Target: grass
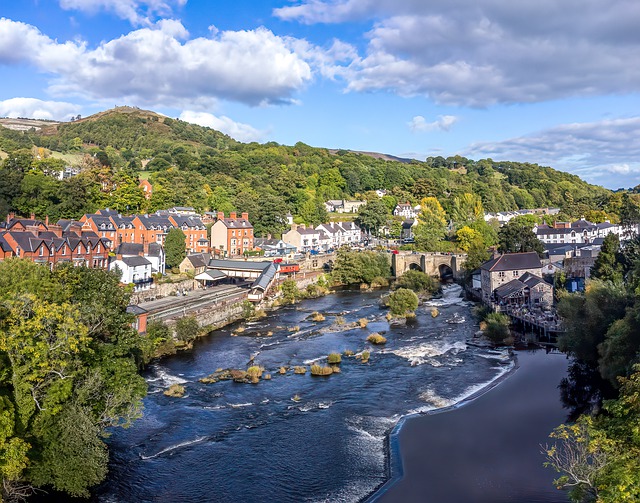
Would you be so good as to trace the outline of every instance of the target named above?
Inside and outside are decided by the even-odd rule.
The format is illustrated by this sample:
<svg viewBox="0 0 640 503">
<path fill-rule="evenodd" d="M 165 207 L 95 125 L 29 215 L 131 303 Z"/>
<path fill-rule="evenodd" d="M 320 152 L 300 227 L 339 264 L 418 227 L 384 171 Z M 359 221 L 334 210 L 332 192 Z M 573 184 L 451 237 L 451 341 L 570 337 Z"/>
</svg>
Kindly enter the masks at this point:
<svg viewBox="0 0 640 503">
<path fill-rule="evenodd" d="M 312 365 L 311 368 L 311 374 L 314 376 L 327 376 L 332 374 L 333 373 L 333 369 L 331 367 L 318 365 Z"/>
<path fill-rule="evenodd" d="M 341 361 L 341 355 L 338 353 L 332 353 L 328 355 L 327 360 L 328 364 L 339 364 Z"/>
<path fill-rule="evenodd" d="M 179 384 L 172 384 L 168 389 L 164 391 L 164 395 L 171 397 L 179 398 L 183 397 L 183 396 L 185 392 L 185 387 Z"/>
<path fill-rule="evenodd" d="M 371 343 L 371 344 L 378 345 L 384 344 L 387 342 L 386 338 L 381 335 L 377 333 L 372 333 L 367 337 L 367 341 Z"/>
</svg>

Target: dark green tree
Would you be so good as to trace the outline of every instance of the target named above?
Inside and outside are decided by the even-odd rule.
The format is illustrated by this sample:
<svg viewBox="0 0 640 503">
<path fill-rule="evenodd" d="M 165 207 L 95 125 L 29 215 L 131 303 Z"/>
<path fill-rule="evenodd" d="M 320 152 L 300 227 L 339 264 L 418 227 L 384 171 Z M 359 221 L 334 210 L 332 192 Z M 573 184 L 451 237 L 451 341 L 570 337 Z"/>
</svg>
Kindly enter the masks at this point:
<svg viewBox="0 0 640 503">
<path fill-rule="evenodd" d="M 544 247 L 542 243 L 537 237 L 533 231 L 529 222 L 520 220 L 517 217 L 511 220 L 498 231 L 499 247 L 499 251 L 506 253 L 537 252 L 540 256 L 544 251 Z"/>
<path fill-rule="evenodd" d="M 183 231 L 177 228 L 173 228 L 168 231 L 165 241 L 165 260 L 167 268 L 173 268 L 178 267 L 186 255 L 186 237 Z"/>
<path fill-rule="evenodd" d="M 363 229 L 370 234 L 377 235 L 379 230 L 386 222 L 390 215 L 390 213 L 386 205 L 379 199 L 373 199 L 359 209 L 356 219 L 356 223 Z"/>
<path fill-rule="evenodd" d="M 606 280 L 617 282 L 621 282 L 623 278 L 623 266 L 618 260 L 618 256 L 620 245 L 618 236 L 613 233 L 609 233 L 604 239 L 599 253 L 591 270 L 591 277 L 595 279 Z"/>
</svg>

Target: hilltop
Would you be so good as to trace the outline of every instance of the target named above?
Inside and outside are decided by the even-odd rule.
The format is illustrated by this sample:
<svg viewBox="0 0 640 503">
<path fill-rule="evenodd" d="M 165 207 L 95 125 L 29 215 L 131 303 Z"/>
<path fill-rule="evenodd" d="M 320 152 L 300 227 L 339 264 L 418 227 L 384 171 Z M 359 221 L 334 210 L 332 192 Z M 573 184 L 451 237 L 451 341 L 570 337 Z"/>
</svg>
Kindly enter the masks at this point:
<svg viewBox="0 0 640 503">
<path fill-rule="evenodd" d="M 274 142 L 244 144 L 216 130 L 133 107 L 117 107 L 69 123 L 43 123 L 41 128 L 18 131 L 0 127 L 0 150 L 13 153 L 4 163 L 6 182 L 0 181 L 0 191 L 5 201 L 0 213 L 11 209 L 27 215 L 32 211 L 42 216 L 76 218 L 85 212 L 108 206 L 123 211 L 151 211 L 176 205 L 194 207 L 199 210 L 248 211 L 252 216 L 257 234 L 282 232 L 285 215 L 290 212 L 303 222 L 316 222 L 326 217 L 324 202 L 330 199 L 370 198 L 376 189 L 388 190 L 383 202 L 391 209 L 399 201 L 419 202 L 424 197 L 435 196 L 448 214 L 454 211 L 455 200 L 466 194 L 477 194 L 485 211 L 499 211 L 538 207 L 561 207 L 568 217 L 578 217 L 594 209 L 609 210 L 612 193 L 606 189 L 588 184 L 576 176 L 536 164 L 469 159 L 462 157 L 430 157 L 423 161 L 398 158 L 384 154 L 312 147 L 300 142 L 288 147 Z M 43 175 L 61 169 L 67 162 L 81 166 L 81 176 L 54 182 Z M 137 186 L 140 178 L 149 179 L 154 189 L 148 201 Z M 67 201 L 67 193 L 75 194 Z"/>
</svg>

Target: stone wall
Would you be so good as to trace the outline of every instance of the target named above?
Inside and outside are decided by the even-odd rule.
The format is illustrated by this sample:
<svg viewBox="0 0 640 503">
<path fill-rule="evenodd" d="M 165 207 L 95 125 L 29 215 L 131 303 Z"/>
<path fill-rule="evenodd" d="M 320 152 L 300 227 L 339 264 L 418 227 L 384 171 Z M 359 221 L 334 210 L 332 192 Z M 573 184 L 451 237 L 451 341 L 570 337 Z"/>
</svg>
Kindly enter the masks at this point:
<svg viewBox="0 0 640 503">
<path fill-rule="evenodd" d="M 174 295 L 179 291 L 191 291 L 202 288 L 198 281 L 192 279 L 188 279 L 175 283 L 160 283 L 162 284 L 153 283 L 150 289 L 133 293 L 131 299 L 131 304 L 137 304 L 155 299 Z"/>
</svg>

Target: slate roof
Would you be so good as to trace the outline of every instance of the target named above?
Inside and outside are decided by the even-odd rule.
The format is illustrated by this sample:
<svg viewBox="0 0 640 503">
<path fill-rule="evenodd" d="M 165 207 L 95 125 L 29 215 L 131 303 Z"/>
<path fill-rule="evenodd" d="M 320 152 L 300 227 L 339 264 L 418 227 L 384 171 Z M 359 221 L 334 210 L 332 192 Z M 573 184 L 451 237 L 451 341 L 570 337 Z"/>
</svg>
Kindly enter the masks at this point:
<svg viewBox="0 0 640 503">
<path fill-rule="evenodd" d="M 143 244 L 135 243 L 121 243 L 115 251 L 116 255 L 129 256 L 133 256 L 142 254 L 144 250 Z M 162 255 L 163 250 L 161 245 L 157 243 L 149 243 L 147 256 L 154 256 L 158 257 Z"/>
<path fill-rule="evenodd" d="M 533 287 L 541 283 L 551 286 L 544 279 L 536 275 L 527 272 L 520 277 L 519 280 L 528 286 Z"/>
<path fill-rule="evenodd" d="M 220 271 L 216 270 L 207 270 L 195 276 L 195 280 L 203 280 L 214 281 L 223 279 L 227 277 L 225 274 Z"/>
<path fill-rule="evenodd" d="M 207 266 L 211 259 L 211 253 L 198 253 L 196 254 L 191 254 L 186 257 L 194 268 L 203 267 Z"/>
<path fill-rule="evenodd" d="M 222 259 L 211 259 L 208 264 L 208 267 L 214 269 L 231 269 L 249 271 L 262 271 L 274 263 L 271 262 L 260 261 L 262 262 L 245 261 Z"/>
<path fill-rule="evenodd" d="M 526 252 L 522 253 L 516 253 L 504 254 L 500 256 L 482 264 L 481 269 L 494 272 L 497 271 L 504 271 L 541 268 L 541 262 L 536 252 Z"/>
<path fill-rule="evenodd" d="M 495 289 L 495 294 L 497 297 L 504 298 L 512 295 L 523 290 L 527 286 L 523 282 L 518 279 L 514 279 L 503 285 Z"/>
<path fill-rule="evenodd" d="M 191 228 L 204 229 L 206 228 L 204 224 L 199 216 L 191 216 L 175 215 L 171 215 L 177 226 L 181 227 L 185 226 Z"/>
<path fill-rule="evenodd" d="M 124 263 L 129 267 L 137 267 L 147 265 L 151 265 L 151 262 L 147 259 L 143 257 L 139 256 L 132 256 L 128 257 L 124 257 L 120 260 Z"/>
<path fill-rule="evenodd" d="M 133 218 L 135 217 L 130 217 L 124 216 L 120 214 L 111 214 L 111 218 L 115 224 L 119 228 L 133 228 Z"/>
<path fill-rule="evenodd" d="M 266 292 L 266 290 L 276 274 L 278 269 L 275 263 L 270 263 L 269 267 L 267 267 L 264 271 L 254 282 L 251 286 L 251 289 L 260 289 Z"/>
<path fill-rule="evenodd" d="M 126 307 L 126 312 L 131 314 L 138 315 L 143 314 L 149 312 L 137 305 L 130 305 Z"/>
<path fill-rule="evenodd" d="M 224 218 L 217 220 L 223 223 L 226 227 L 235 229 L 236 228 L 254 228 L 248 220 L 241 218 L 232 219 L 230 218 Z"/>
</svg>

